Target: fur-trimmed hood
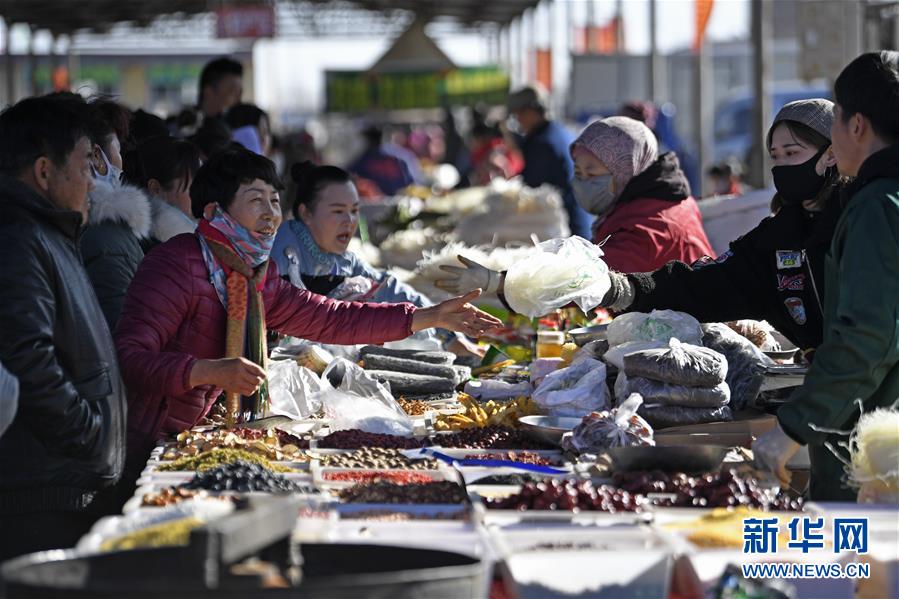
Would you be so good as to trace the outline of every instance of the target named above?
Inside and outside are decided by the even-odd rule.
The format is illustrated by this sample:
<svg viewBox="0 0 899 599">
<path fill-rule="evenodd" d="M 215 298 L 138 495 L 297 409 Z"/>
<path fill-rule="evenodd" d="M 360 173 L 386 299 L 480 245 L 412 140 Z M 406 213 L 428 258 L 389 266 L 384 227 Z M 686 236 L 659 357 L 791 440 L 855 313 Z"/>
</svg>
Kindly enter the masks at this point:
<svg viewBox="0 0 899 599">
<path fill-rule="evenodd" d="M 118 184 L 114 185 L 103 182 L 97 182 L 95 187 L 89 194 L 90 199 L 89 224 L 96 225 L 110 221 L 117 221 L 125 223 L 139 239 L 143 239 L 149 236 L 152 222 L 150 200 L 142 189 L 128 184 Z"/>
<path fill-rule="evenodd" d="M 151 237 L 162 243 L 179 234 L 195 232 L 196 222 L 175 207 L 159 198 L 150 195 L 149 200 L 152 216 Z"/>
</svg>

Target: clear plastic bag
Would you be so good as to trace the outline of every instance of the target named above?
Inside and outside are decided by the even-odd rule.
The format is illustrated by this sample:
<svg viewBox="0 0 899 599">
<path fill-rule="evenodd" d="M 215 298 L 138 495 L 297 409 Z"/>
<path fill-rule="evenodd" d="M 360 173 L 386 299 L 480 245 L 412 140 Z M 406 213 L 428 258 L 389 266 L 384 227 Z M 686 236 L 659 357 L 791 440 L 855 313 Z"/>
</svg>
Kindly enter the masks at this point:
<svg viewBox="0 0 899 599">
<path fill-rule="evenodd" d="M 629 377 L 642 377 L 657 381 L 690 387 L 714 387 L 724 382 L 727 374 L 727 361 L 723 355 L 709 348 L 683 343 L 674 338 L 670 340 L 667 348 L 646 350 L 629 354 L 624 357 L 624 370 Z"/>
<path fill-rule="evenodd" d="M 632 353 L 652 349 L 657 349 L 667 347 L 667 342 L 655 341 L 631 341 L 612 347 L 603 355 L 603 359 L 606 363 L 620 371 L 624 369 L 624 357 Z"/>
<path fill-rule="evenodd" d="M 653 310 L 650 314 L 633 312 L 616 317 L 609 325 L 607 332 L 607 338 L 610 346 L 614 347 L 621 344 L 634 341 L 641 341 L 645 342 L 658 341 L 667 343 L 671 338 L 676 338 L 685 343 L 701 344 L 703 334 L 699 321 L 688 314 L 671 310 Z"/>
<path fill-rule="evenodd" d="M 507 271 L 504 286 L 505 297 L 511 308 L 521 314 L 531 317 L 537 317 L 575 302 L 585 313 L 599 305 L 611 286 L 607 266 L 601 258 L 602 252 L 600 248 L 580 237 L 575 236 L 562 239 L 553 239 L 539 244 L 536 251 L 526 259 L 517 261 Z"/>
<path fill-rule="evenodd" d="M 615 396 L 618 401 L 622 401 L 635 393 L 642 396 L 645 404 L 667 405 L 700 408 L 727 406 L 731 398 L 730 389 L 726 383 L 722 383 L 714 387 L 688 387 L 680 385 L 675 385 L 639 377 L 628 377 L 625 372 L 621 370 L 615 384 Z"/>
<path fill-rule="evenodd" d="M 314 396 L 325 388 L 318 375 L 310 369 L 300 366 L 293 360 L 279 360 L 268 363 L 268 377 L 270 401 L 269 413 L 277 415 L 283 415 L 295 420 L 306 418 L 320 411 L 322 407 L 320 402 Z"/>
<path fill-rule="evenodd" d="M 702 344 L 724 355 L 728 363 L 728 370 L 726 381 L 731 391 L 730 406 L 732 410 L 742 410 L 748 405 L 753 405 L 758 397 L 765 379 L 766 366 L 774 363 L 760 349 L 749 340 L 726 325 L 718 323 L 703 324 L 704 335 Z"/>
<path fill-rule="evenodd" d="M 636 413 L 642 404 L 642 398 L 635 393 L 617 408 L 601 412 L 595 412 L 585 417 L 580 424 L 564 436 L 562 442 L 563 449 L 581 453 L 598 454 L 609 448 L 637 445 L 654 445 L 653 428 Z"/>
<path fill-rule="evenodd" d="M 412 434 L 414 426 L 412 420 L 395 400 L 388 389 L 376 379 L 368 374 L 359 366 L 342 358 L 334 360 L 322 376 L 322 380 L 327 387 L 313 397 L 321 402 L 325 416 L 332 419 L 330 426 L 331 431 L 351 429 L 359 429 L 367 432 L 408 436 Z"/>
<path fill-rule="evenodd" d="M 545 414 L 557 416 L 583 416 L 597 410 L 608 410 L 611 406 L 609 392 L 606 383 L 606 366 L 601 362 L 588 358 L 569 368 L 558 370 L 546 376 L 531 396 Z"/>
</svg>

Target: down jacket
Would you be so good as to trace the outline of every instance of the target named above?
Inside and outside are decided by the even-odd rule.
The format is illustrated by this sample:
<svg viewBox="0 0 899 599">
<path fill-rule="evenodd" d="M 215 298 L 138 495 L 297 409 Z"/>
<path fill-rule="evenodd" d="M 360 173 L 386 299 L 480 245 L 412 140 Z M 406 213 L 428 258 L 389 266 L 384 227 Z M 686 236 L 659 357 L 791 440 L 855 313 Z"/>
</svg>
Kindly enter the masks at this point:
<svg viewBox="0 0 899 599">
<path fill-rule="evenodd" d="M 690 264 L 706 256 L 715 257 L 703 227 L 700 212 L 697 204 L 690 194 L 690 187 L 674 153 L 665 153 L 644 172 L 630 180 L 622 192 L 612 212 L 603 220 L 598 220 L 594 225 L 593 242 L 602 245 L 604 260 L 611 269 L 624 273 L 651 272 L 661 268 L 670 261 L 676 260 Z"/>
<path fill-rule="evenodd" d="M 222 390 L 211 386 L 190 387 L 190 371 L 197 359 L 219 359 L 224 357 L 226 337 L 226 313 L 211 283 L 196 234 L 181 234 L 155 248 L 142 262 L 129 290 L 115 337 L 124 380 L 128 389 L 129 412 L 128 417 L 129 453 L 142 452 L 148 449 L 160 433 L 175 433 L 194 426 L 208 411 Z M 382 343 L 409 337 L 415 307 L 410 304 L 366 304 L 336 301 L 294 287 L 279 277 L 276 264 L 270 263 L 263 291 L 267 328 L 285 334 L 331 344 Z"/>
<path fill-rule="evenodd" d="M 141 189 L 127 184 L 111 184 L 99 182 L 90 194 L 89 224 L 81 240 L 81 252 L 84 263 L 110 330 L 114 330 L 122 309 L 127 289 L 144 255 L 141 241 L 148 237 L 151 227 L 151 212 L 149 200 Z"/>
</svg>

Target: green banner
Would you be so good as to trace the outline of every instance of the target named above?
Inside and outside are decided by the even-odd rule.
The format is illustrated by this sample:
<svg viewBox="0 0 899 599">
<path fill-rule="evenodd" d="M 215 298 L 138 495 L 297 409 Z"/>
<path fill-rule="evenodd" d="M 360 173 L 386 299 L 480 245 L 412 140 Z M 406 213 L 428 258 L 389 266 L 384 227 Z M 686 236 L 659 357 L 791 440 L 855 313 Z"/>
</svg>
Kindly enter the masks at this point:
<svg viewBox="0 0 899 599">
<path fill-rule="evenodd" d="M 495 67 L 479 67 L 458 69 L 440 72 L 417 72 L 368 75 L 364 72 L 348 71 L 326 71 L 326 111 L 331 112 L 363 112 L 371 110 L 396 110 L 437 108 L 448 105 L 459 105 L 479 103 L 500 104 L 505 102 L 510 82 L 507 74 Z"/>
</svg>

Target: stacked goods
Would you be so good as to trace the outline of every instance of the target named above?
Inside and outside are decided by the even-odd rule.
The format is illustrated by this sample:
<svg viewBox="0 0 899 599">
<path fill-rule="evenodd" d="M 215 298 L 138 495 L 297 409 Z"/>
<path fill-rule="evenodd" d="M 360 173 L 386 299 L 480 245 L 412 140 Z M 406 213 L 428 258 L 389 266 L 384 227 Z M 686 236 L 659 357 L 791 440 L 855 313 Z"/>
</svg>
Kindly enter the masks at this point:
<svg viewBox="0 0 899 599">
<path fill-rule="evenodd" d="M 731 398 L 728 406 L 733 410 L 742 410 L 748 405 L 753 405 L 760 392 L 765 379 L 767 365 L 772 362 L 763 352 L 747 338 L 735 332 L 729 327 L 719 323 L 702 324 L 704 334 L 702 342 L 704 346 L 720 353 L 726 358 L 728 365 L 726 381 L 731 393 Z"/>
<path fill-rule="evenodd" d="M 365 447 L 375 447 L 401 449 L 412 449 L 424 446 L 424 440 L 387 434 L 370 433 L 356 429 L 334 431 L 318 441 L 318 447 L 324 449 L 357 449 Z"/>
<path fill-rule="evenodd" d="M 158 471 L 189 471 L 202 472 L 222 465 L 240 461 L 256 464 L 275 472 L 295 472 L 292 468 L 275 464 L 265 458 L 258 455 L 241 449 L 223 448 L 216 448 L 199 454 L 195 456 L 186 456 L 159 466 Z"/>
<path fill-rule="evenodd" d="M 306 489 L 259 465 L 241 461 L 229 463 L 196 474 L 193 479 L 182 487 L 189 489 L 202 489 L 210 491 L 258 492 L 277 493 L 302 492 Z"/>
<path fill-rule="evenodd" d="M 458 385 L 471 377 L 471 371 L 468 367 L 452 365 L 456 357 L 449 352 L 398 350 L 390 350 L 374 346 L 365 346 L 360 353 L 360 365 L 371 375 L 383 383 L 389 383 L 392 395 L 425 396 L 452 393 Z"/>
<path fill-rule="evenodd" d="M 171 460 L 186 456 L 194 456 L 200 453 L 218 448 L 238 449 L 259 455 L 266 459 L 276 461 L 304 461 L 308 459 L 302 449 L 308 448 L 308 442 L 286 432 L 275 429 L 263 430 L 237 428 L 235 429 L 222 429 L 208 432 L 184 431 L 177 435 L 175 445 L 165 450 L 162 459 Z"/>
<path fill-rule="evenodd" d="M 348 453 L 336 454 L 323 454 L 318 457 L 319 465 L 323 467 L 346 468 L 434 470 L 438 467 L 437 461 L 431 458 L 419 459 L 412 459 L 408 458 L 396 449 L 386 449 L 378 447 L 365 447 Z"/>
<path fill-rule="evenodd" d="M 465 408 L 465 413 L 438 416 L 435 422 L 435 429 L 439 431 L 452 431 L 473 428 L 482 428 L 490 426 L 499 426 L 518 427 L 518 417 L 539 413 L 536 403 L 528 397 L 520 397 L 516 400 L 505 402 L 496 402 L 492 400 L 482 404 L 470 396 L 463 394 L 458 398 Z"/>
<path fill-rule="evenodd" d="M 393 504 L 408 503 L 435 504 L 464 503 L 467 498 L 464 490 L 458 483 L 446 481 L 439 481 L 404 485 L 387 482 L 376 482 L 371 484 L 357 485 L 339 492 L 339 498 L 346 503 L 389 503 Z"/>
<path fill-rule="evenodd" d="M 671 339 L 665 348 L 641 350 L 623 356 L 623 367 L 615 386 L 616 396 L 619 402 L 637 393 L 644 399 L 639 413 L 655 428 L 728 420 L 732 418 L 729 406 L 730 391 L 725 381 L 727 374 L 727 362 L 723 355 L 709 348 L 682 343 L 676 339 Z"/>
</svg>

